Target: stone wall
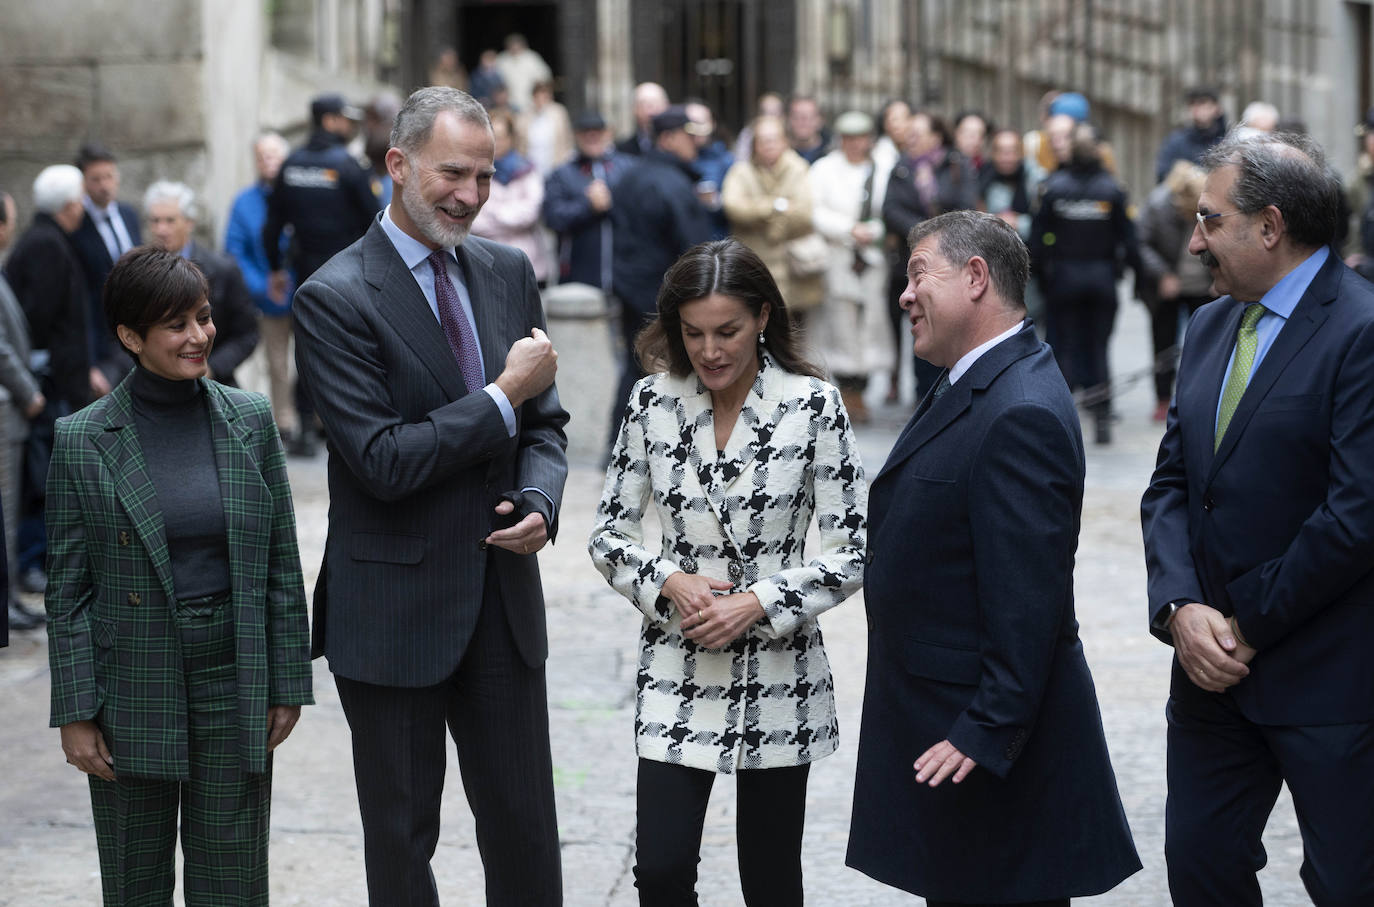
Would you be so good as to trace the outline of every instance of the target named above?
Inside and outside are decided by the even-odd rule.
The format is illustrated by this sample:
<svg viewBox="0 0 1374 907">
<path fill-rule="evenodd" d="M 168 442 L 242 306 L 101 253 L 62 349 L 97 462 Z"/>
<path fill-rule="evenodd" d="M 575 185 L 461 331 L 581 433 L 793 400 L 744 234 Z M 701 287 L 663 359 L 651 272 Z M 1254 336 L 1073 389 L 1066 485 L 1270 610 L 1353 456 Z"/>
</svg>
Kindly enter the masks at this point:
<svg viewBox="0 0 1374 907">
<path fill-rule="evenodd" d="M 122 178 L 121 199 L 137 205 L 146 186 L 159 178 L 186 181 L 202 198 L 201 236 L 218 244 L 233 195 L 254 178 L 250 148 L 253 137 L 265 127 L 282 131 L 295 141 L 306 133 L 310 97 L 323 90 L 339 91 L 361 104 L 381 86 L 371 78 L 383 7 L 374 0 L 233 0 L 124 0 L 117 4 L 98 4 L 88 0 L 45 0 L 10 4 L 0 34 L 0 186 L 16 197 L 22 225 L 31 215 L 31 182 L 49 164 L 71 162 L 83 141 L 100 141 L 119 155 Z M 288 27 L 280 30 L 295 40 L 282 49 L 272 45 L 273 9 Z"/>
</svg>

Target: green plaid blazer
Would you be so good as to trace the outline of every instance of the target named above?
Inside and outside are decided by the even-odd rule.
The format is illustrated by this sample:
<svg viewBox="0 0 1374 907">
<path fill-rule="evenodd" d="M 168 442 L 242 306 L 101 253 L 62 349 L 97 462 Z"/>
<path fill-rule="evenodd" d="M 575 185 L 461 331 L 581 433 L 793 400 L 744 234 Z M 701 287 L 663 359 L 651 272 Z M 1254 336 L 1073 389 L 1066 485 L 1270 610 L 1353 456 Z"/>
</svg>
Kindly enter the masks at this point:
<svg viewBox="0 0 1374 907">
<path fill-rule="evenodd" d="M 172 576 L 164 525 L 137 435 L 127 379 L 110 394 L 57 424 L 47 490 L 49 656 L 51 672 L 51 726 L 95 718 L 107 740 L 118 775 L 185 779 L 189 772 L 186 694 L 174 608 Z M 226 526 L 235 621 L 240 766 L 253 773 L 265 771 L 268 706 L 312 704 L 308 621 L 285 458 L 267 399 L 260 395 L 204 381 Z"/>
</svg>

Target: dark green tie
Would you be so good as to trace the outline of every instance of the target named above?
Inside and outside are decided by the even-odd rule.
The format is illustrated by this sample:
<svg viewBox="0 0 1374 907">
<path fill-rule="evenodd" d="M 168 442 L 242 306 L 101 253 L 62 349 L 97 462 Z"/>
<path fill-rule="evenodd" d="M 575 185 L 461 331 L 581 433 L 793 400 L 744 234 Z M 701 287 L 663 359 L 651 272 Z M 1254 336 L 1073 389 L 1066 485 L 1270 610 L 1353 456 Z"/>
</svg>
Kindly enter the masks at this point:
<svg viewBox="0 0 1374 907">
<path fill-rule="evenodd" d="M 937 400 L 947 392 L 948 392 L 951 386 L 947 371 L 942 374 L 933 391 L 932 401 Z"/>
<path fill-rule="evenodd" d="M 1233 363 L 1223 390 L 1217 419 L 1213 450 L 1217 450 L 1248 384 L 1258 346 L 1257 323 L 1266 311 L 1262 304 L 1253 303 L 1246 306 L 1237 334 Z"/>
</svg>

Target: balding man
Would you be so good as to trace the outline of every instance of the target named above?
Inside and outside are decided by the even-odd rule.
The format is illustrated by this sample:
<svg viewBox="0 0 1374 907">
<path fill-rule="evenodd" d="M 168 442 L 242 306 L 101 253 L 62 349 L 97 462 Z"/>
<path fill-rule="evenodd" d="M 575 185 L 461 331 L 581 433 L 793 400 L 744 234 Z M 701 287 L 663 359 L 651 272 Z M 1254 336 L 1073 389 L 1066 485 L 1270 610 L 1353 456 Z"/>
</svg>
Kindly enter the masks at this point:
<svg viewBox="0 0 1374 907">
<path fill-rule="evenodd" d="M 669 106 L 668 94 L 661 85 L 651 82 L 645 82 L 635 86 L 633 100 L 633 110 L 637 131 L 616 143 L 616 150 L 624 154 L 633 155 L 644 155 L 654 148 L 656 136 L 652 126 L 654 117 L 665 111 Z"/>
<path fill-rule="evenodd" d="M 1209 268 L 1218 300 L 1199 309 L 1190 325 L 1155 472 L 1142 504 L 1151 633 L 1175 648 L 1168 714 L 1166 850 L 1171 895 L 1175 905 L 1261 905 L 1257 871 L 1266 864 L 1261 836 L 1283 783 L 1292 795 L 1304 848 L 1302 879 L 1315 905 L 1374 904 L 1374 663 L 1367 651 L 1374 632 L 1374 289 L 1329 252 L 1342 187 L 1316 144 L 1293 134 L 1230 136 L 1210 151 L 1189 250 Z"/>
</svg>

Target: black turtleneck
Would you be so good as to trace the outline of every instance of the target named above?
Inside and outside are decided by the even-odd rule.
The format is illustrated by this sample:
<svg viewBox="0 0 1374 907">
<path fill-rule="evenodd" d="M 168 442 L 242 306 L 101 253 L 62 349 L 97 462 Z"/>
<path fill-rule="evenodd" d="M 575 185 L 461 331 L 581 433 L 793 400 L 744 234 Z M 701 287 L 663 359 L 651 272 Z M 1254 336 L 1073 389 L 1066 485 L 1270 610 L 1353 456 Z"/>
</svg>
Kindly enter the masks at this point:
<svg viewBox="0 0 1374 907">
<path fill-rule="evenodd" d="M 134 370 L 130 385 L 136 430 L 164 522 L 176 599 L 185 600 L 229 591 L 231 587 L 225 520 L 204 387 L 198 380 L 169 380 L 139 367 Z"/>
</svg>

